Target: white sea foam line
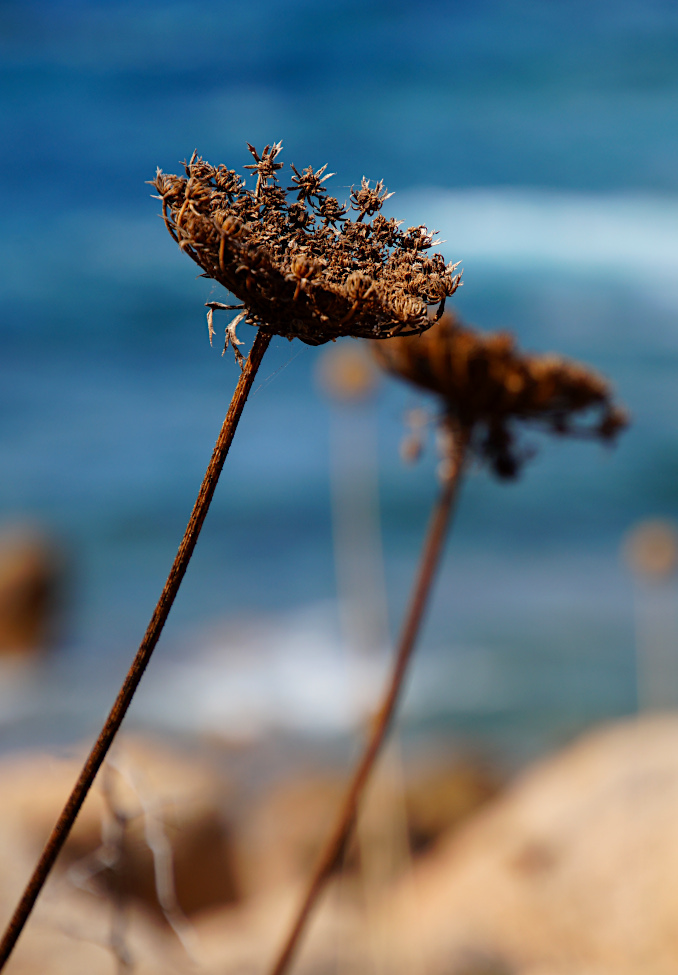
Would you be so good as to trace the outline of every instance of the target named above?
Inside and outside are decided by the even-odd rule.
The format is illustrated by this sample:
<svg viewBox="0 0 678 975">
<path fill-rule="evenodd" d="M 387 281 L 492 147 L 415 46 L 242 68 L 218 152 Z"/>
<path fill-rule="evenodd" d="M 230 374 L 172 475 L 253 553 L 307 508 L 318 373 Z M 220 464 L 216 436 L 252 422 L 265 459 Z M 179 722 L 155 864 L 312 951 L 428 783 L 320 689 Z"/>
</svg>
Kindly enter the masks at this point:
<svg viewBox="0 0 678 975">
<path fill-rule="evenodd" d="M 243 644 L 205 647 L 189 660 L 169 662 L 158 668 L 153 684 L 140 692 L 145 720 L 160 726 L 190 727 L 194 731 L 213 730 L 246 737 L 274 728 L 334 732 L 356 727 L 375 706 L 384 682 L 387 663 L 386 647 L 377 659 L 352 659 L 345 649 L 328 641 L 327 633 L 308 633 L 293 640 L 286 634 L 278 644 L 266 646 Z M 420 664 L 400 713 L 411 715 L 433 711 L 480 712 L 506 703 L 507 691 L 498 685 L 495 653 L 481 648 L 456 648 L 452 655 L 447 647 L 443 658 Z"/>
<path fill-rule="evenodd" d="M 575 269 L 613 272 L 630 279 L 636 271 L 664 278 L 678 273 L 678 197 L 645 195 L 593 195 L 513 189 L 488 189 L 450 190 L 426 188 L 398 193 L 390 209 L 409 223 L 424 223 L 441 231 L 440 236 L 447 241 L 442 250 L 446 257 L 466 263 L 480 259 L 510 267 L 563 266 Z"/>
<path fill-rule="evenodd" d="M 543 271 L 558 271 L 593 277 L 651 296 L 654 303 L 666 302 L 672 309 L 678 300 L 678 195 L 601 195 L 508 188 L 455 190 L 428 188 L 399 191 L 388 204 L 388 214 L 404 220 L 407 225 L 423 223 L 440 231 L 439 239 L 446 241 L 441 250 L 447 259 L 461 260 L 469 284 L 475 269 L 487 264 L 520 275 Z M 179 250 L 163 237 L 161 221 L 129 216 L 125 218 L 93 211 L 74 211 L 65 218 L 25 227 L 23 238 L 0 247 L 0 255 L 9 271 L 0 287 L 3 298 L 34 293 L 34 245 L 38 235 L 53 263 L 51 276 L 47 267 L 44 287 L 61 287 L 64 281 L 72 283 L 85 272 L 101 283 L 110 278 L 127 283 L 163 276 L 163 284 L 182 260 Z M 169 278 L 183 288 L 184 275 Z"/>
<path fill-rule="evenodd" d="M 638 271 L 666 279 L 678 273 L 678 196 L 643 194 L 602 195 L 510 188 L 456 189 L 426 188 L 398 191 L 388 206 L 388 212 L 410 224 L 424 223 L 441 231 L 440 238 L 447 240 L 442 252 L 450 259 L 461 259 L 468 269 L 476 259 L 527 271 L 542 266 L 558 266 L 579 270 L 614 272 L 629 279 Z M 76 211 L 58 221 L 41 223 L 39 230 L 42 239 L 50 237 L 50 229 L 58 239 L 85 241 L 87 246 L 78 250 L 78 264 L 84 261 L 90 272 L 123 275 L 164 269 L 178 259 L 178 250 L 163 247 L 162 225 L 149 218 L 121 217 L 94 211 Z M 13 241 L 6 255 L 19 274 L 29 255 L 33 235 L 28 225 L 22 247 Z M 56 261 L 67 264 L 73 259 L 68 248 L 56 251 Z"/>
</svg>

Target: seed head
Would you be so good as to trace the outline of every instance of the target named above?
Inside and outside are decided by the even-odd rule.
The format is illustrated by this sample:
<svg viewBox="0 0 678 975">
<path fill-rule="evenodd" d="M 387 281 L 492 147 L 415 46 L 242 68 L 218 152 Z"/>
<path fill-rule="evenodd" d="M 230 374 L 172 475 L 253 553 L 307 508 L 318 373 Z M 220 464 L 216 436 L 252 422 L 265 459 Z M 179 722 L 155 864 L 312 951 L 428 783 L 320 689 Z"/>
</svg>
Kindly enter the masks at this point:
<svg viewBox="0 0 678 975">
<path fill-rule="evenodd" d="M 446 314 L 424 334 L 408 338 L 394 338 L 372 346 L 378 362 L 389 372 L 437 395 L 441 400 L 445 417 L 472 433 L 471 444 L 477 455 L 488 462 L 499 477 L 514 477 L 527 456 L 515 444 L 515 427 L 520 422 L 537 424 L 553 433 L 611 441 L 629 423 L 625 411 L 613 402 L 610 385 L 603 377 L 588 367 L 555 354 L 524 354 L 517 350 L 514 337 L 508 332 L 483 333 L 461 325 L 452 315 Z M 587 415 L 588 423 L 577 422 L 582 415 Z"/>
<path fill-rule="evenodd" d="M 161 200 L 166 227 L 182 249 L 202 268 L 203 275 L 219 282 L 242 302 L 244 320 L 268 333 L 299 339 L 316 346 L 343 335 L 376 339 L 422 333 L 432 324 L 429 306 L 442 313 L 445 301 L 461 284 L 456 264 L 447 264 L 439 253 L 430 253 L 435 237 L 424 226 L 401 231 L 399 223 L 378 213 L 389 194 L 380 180 L 373 188 L 364 177 L 359 190 L 351 192 L 351 207 L 359 212 L 356 221 L 347 218 L 348 207 L 327 194 L 325 168 L 292 169 L 292 202 L 279 182 L 281 143 L 273 143 L 260 152 L 248 145 L 255 163 L 243 167 L 257 177 L 254 189 L 247 188 L 246 180 L 224 166 L 213 167 L 195 153 L 184 165 L 186 176 L 166 175 L 159 170 L 153 183 Z M 212 301 L 209 312 L 224 306 Z"/>
<path fill-rule="evenodd" d="M 389 192 L 383 187 L 383 181 L 379 180 L 372 189 L 369 185 L 369 181 L 364 176 L 361 181 L 361 185 L 360 189 L 356 191 L 352 188 L 351 193 L 351 204 L 353 209 L 359 212 L 358 221 L 361 222 L 365 215 L 372 216 L 380 210 L 384 202 L 394 194 Z"/>
<path fill-rule="evenodd" d="M 289 191 L 298 191 L 297 199 L 301 201 L 313 198 L 320 199 L 322 195 L 326 193 L 327 189 L 322 185 L 327 179 L 336 174 L 332 173 L 323 176 L 328 164 L 326 164 L 314 172 L 312 166 L 308 166 L 301 175 L 293 165 L 290 166 L 294 173 L 292 180 L 294 185 L 288 188 Z"/>
</svg>

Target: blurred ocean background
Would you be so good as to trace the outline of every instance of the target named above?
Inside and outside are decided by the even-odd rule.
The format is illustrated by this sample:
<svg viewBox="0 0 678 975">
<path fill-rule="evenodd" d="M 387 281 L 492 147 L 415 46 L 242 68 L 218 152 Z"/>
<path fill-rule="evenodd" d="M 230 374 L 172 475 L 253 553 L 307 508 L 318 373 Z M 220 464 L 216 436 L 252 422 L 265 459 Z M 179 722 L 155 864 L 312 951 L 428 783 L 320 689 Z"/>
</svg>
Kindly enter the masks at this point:
<svg viewBox="0 0 678 975">
<path fill-rule="evenodd" d="M 0 6 L 0 126 L 3 133 L 4 231 L 0 240 L 0 522 L 36 525 L 59 540 L 71 563 L 71 602 L 62 648 L 27 668 L 4 663 L 0 688 L 0 748 L 94 733 L 135 650 L 171 563 L 238 374 L 233 359 L 208 345 L 203 303 L 217 294 L 169 239 L 146 184 L 158 166 L 171 173 L 196 147 L 208 160 L 238 169 L 248 162 L 247 147 L 283 139 L 285 163 L 329 165 L 331 191 L 342 200 L 364 174 L 395 190 L 389 213 L 440 230 L 445 258 L 464 261 L 464 286 L 451 302 L 466 320 L 484 329 L 509 328 L 531 350 L 556 350 L 589 362 L 611 377 L 634 422 L 615 449 L 526 437 L 540 449 L 516 484 L 497 484 L 482 470 L 467 479 L 400 723 L 407 735 L 451 734 L 482 748 L 518 755 L 539 752 L 595 720 L 634 711 L 636 697 L 634 583 L 619 554 L 624 534 L 641 519 L 678 517 L 678 7 L 656 0 L 446 3 L 253 1 L 243 4 L 4 0 Z M 138 725 L 233 737 L 280 729 L 292 734 L 333 735 L 356 722 L 356 697 L 366 700 L 379 689 L 385 651 L 351 665 L 336 594 L 330 477 L 333 429 L 375 432 L 390 634 L 397 632 L 436 484 L 432 446 L 416 468 L 403 467 L 398 454 L 405 411 L 424 402 L 414 393 L 385 380 L 370 405 L 340 408 L 323 396 L 314 377 L 324 351 L 277 339 L 244 416 L 194 559 L 129 721 Z"/>
</svg>

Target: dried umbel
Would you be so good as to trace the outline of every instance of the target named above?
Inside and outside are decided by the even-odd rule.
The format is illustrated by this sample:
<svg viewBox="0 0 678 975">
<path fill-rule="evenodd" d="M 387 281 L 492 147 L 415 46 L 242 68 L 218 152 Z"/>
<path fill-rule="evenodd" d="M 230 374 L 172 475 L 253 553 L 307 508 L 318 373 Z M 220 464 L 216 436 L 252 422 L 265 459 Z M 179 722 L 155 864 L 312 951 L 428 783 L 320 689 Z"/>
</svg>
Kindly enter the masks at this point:
<svg viewBox="0 0 678 975">
<path fill-rule="evenodd" d="M 448 313 L 422 336 L 404 339 L 396 338 L 372 346 L 380 365 L 392 373 L 438 395 L 442 401 L 445 415 L 457 426 L 472 432 L 471 447 L 481 459 L 487 460 L 499 477 L 514 477 L 526 455 L 515 444 L 515 426 L 519 421 L 537 424 L 557 434 L 612 440 L 627 423 L 626 413 L 612 401 L 612 391 L 607 381 L 592 369 L 554 354 L 525 354 L 517 351 L 514 337 L 509 332 L 483 333 L 461 325 Z"/>
<path fill-rule="evenodd" d="M 401 230 L 399 222 L 378 212 L 389 195 L 379 181 L 373 188 L 364 177 L 360 189 L 351 191 L 350 208 L 327 194 L 325 166 L 314 172 L 311 166 L 300 172 L 292 165 L 292 185 L 285 190 L 278 182 L 280 143 L 265 147 L 261 154 L 248 145 L 255 162 L 245 167 L 257 178 L 254 189 L 247 188 L 245 179 L 222 165 L 214 167 L 195 154 L 185 165 L 185 176 L 167 175 L 158 170 L 154 183 L 162 203 L 164 220 L 171 235 L 202 269 L 204 275 L 219 282 L 242 302 L 242 306 L 228 306 L 212 301 L 209 309 L 243 309 L 229 330 L 232 341 L 234 324 L 243 319 L 268 334 L 278 334 L 316 346 L 344 335 L 376 339 L 421 333 L 431 325 L 430 305 L 441 315 L 446 301 L 461 283 L 456 264 L 446 264 L 441 254 L 432 251 L 434 234 L 422 226 Z M 348 217 L 351 210 L 358 216 L 353 220 Z"/>
</svg>

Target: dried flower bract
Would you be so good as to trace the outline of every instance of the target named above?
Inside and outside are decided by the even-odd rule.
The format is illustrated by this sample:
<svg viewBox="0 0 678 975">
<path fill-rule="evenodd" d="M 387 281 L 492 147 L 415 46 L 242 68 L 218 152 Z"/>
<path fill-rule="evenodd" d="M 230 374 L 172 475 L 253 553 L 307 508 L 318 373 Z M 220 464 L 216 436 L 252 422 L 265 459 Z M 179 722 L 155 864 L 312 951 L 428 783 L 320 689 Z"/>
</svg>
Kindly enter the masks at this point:
<svg viewBox="0 0 678 975">
<path fill-rule="evenodd" d="M 401 230 L 399 222 L 378 212 L 389 195 L 379 180 L 373 187 L 364 177 L 359 189 L 351 191 L 350 208 L 358 214 L 355 221 L 348 218 L 349 208 L 327 194 L 325 166 L 315 171 L 310 166 L 300 172 L 292 165 L 291 202 L 278 180 L 280 143 L 267 146 L 261 153 L 247 145 L 255 162 L 245 167 L 257 179 L 254 189 L 247 188 L 245 179 L 222 165 L 214 168 L 195 153 L 185 165 L 185 176 L 167 175 L 158 170 L 154 183 L 160 197 L 167 228 L 182 249 L 201 267 L 205 276 L 215 279 L 242 302 L 243 312 L 238 318 L 265 331 L 317 345 L 344 335 L 376 339 L 421 333 L 432 325 L 429 305 L 442 314 L 446 298 L 453 294 L 461 282 L 455 264 L 446 264 L 441 254 L 431 251 L 434 235 L 422 226 Z M 209 311 L 227 306 L 213 301 Z"/>
<path fill-rule="evenodd" d="M 508 332 L 485 333 L 463 326 L 451 315 L 446 314 L 424 335 L 412 338 L 396 338 L 372 347 L 380 365 L 392 373 L 438 395 L 444 404 L 445 416 L 472 433 L 471 447 L 501 477 L 514 477 L 526 455 L 515 444 L 516 421 L 532 422 L 558 434 L 611 440 L 628 423 L 625 411 L 613 402 L 611 388 L 603 377 L 588 367 L 554 354 L 523 354 L 517 350 L 514 337 Z M 588 423 L 576 422 L 582 414 L 593 414 Z"/>
</svg>

